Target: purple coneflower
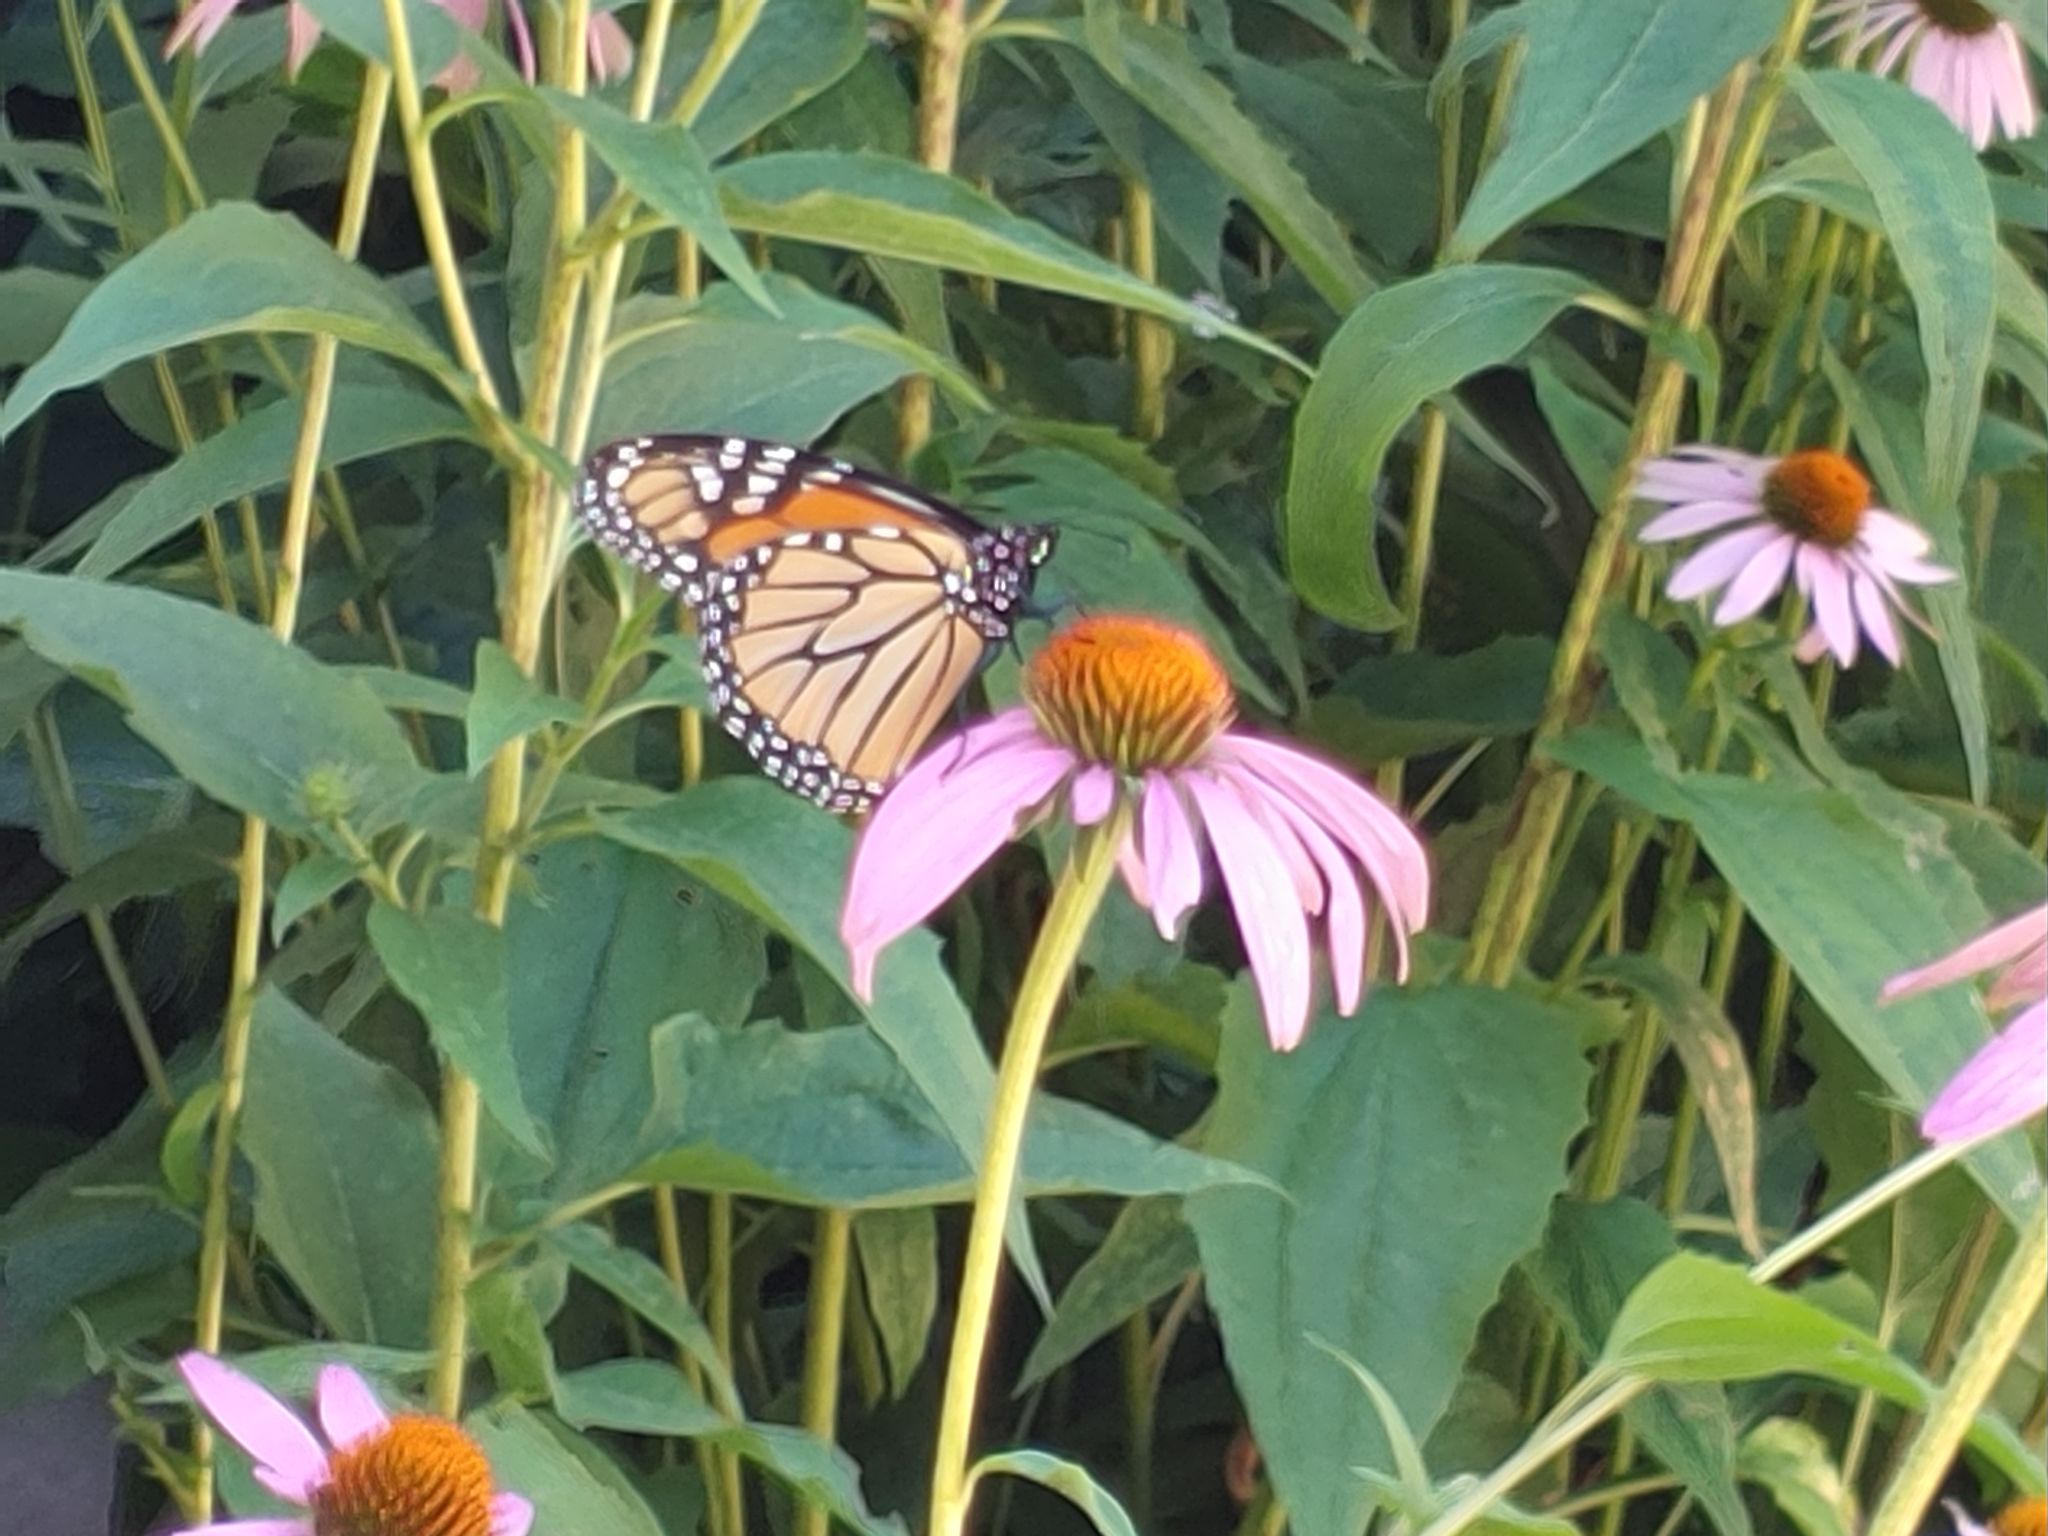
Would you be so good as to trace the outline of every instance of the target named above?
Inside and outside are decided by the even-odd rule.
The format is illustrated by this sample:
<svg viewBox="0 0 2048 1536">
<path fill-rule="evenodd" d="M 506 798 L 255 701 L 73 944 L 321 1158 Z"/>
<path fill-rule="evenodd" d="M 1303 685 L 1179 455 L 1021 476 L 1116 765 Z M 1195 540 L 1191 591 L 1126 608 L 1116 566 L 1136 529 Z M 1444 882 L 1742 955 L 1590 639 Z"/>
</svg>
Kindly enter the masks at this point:
<svg viewBox="0 0 2048 1536">
<path fill-rule="evenodd" d="M 1887 76 L 1905 59 L 1907 87 L 1940 108 L 1980 151 L 2000 134 L 2007 139 L 2027 139 L 2036 131 L 2038 113 L 2022 43 L 2015 28 L 1977 0 L 1828 0 L 1815 14 L 1826 26 L 1815 42 L 1822 44 L 1846 37 L 1849 58 L 1879 47 L 1871 72 Z"/>
<path fill-rule="evenodd" d="M 534 1507 L 517 1494 L 495 1492 L 491 1468 L 482 1450 L 453 1422 L 424 1415 L 387 1415 L 363 1379 L 344 1365 L 323 1368 L 316 1389 L 316 1411 L 326 1444 L 291 1410 L 255 1383 L 208 1354 L 193 1352 L 181 1356 L 177 1366 L 195 1400 L 224 1433 L 253 1458 L 257 1481 L 279 1498 L 308 1510 L 304 1517 L 235 1520 L 189 1529 L 182 1536 L 527 1536 Z"/>
<path fill-rule="evenodd" d="M 1691 445 L 1645 465 L 1634 491 L 1638 497 L 1671 506 L 1644 526 L 1638 538 L 1652 544 L 1713 532 L 1714 537 L 1673 569 L 1665 591 L 1675 601 L 1689 600 L 1725 588 L 1711 616 L 1718 627 L 1737 623 L 1759 613 L 1791 578 L 1812 606 L 1812 622 L 1798 650 L 1805 661 L 1830 651 L 1844 667 L 1855 662 L 1863 635 L 1895 666 L 1903 656 L 1893 612 L 1924 629 L 1899 591 L 1899 584 L 1926 585 L 1954 580 L 1954 572 L 1925 560 L 1932 543 L 1913 523 L 1871 504 L 1871 484 L 1850 460 L 1830 450 L 1809 449 L 1770 459 L 1708 445 Z"/>
<path fill-rule="evenodd" d="M 601 84 L 624 72 L 634 56 L 631 39 L 611 12 L 596 12 L 590 18 L 587 42 L 592 78 Z M 167 57 L 189 45 L 195 54 L 203 52 L 244 0 L 196 0 L 167 35 L 164 52 Z M 323 33 L 319 22 L 307 7 L 295 0 L 287 8 L 287 71 L 295 77 Z M 529 27 L 519 0 L 504 0 L 524 78 L 535 79 L 535 58 Z M 433 0 L 471 33 L 481 33 L 487 23 L 490 0 Z M 456 94 L 475 87 L 480 74 L 474 62 L 458 55 L 431 82 Z"/>
<path fill-rule="evenodd" d="M 2013 1126 L 2048 1108 L 2048 904 L 2000 924 L 1931 964 L 1893 976 L 1881 993 L 1886 1001 L 1942 986 L 1997 968 L 1999 972 L 1985 992 L 1986 1005 L 1995 1012 L 2020 1007 L 1996 1035 L 1975 1053 L 1936 1096 L 1921 1119 L 1922 1134 L 1935 1143 L 1974 1139 Z"/>
<path fill-rule="evenodd" d="M 1292 1049 L 1306 1030 L 1313 993 L 1311 919 L 1321 920 L 1339 1012 L 1352 1013 L 1361 1000 L 1369 889 L 1382 906 L 1404 976 L 1409 935 L 1426 921 L 1431 877 L 1423 844 L 1397 814 L 1343 772 L 1296 748 L 1230 729 L 1236 707 L 1228 680 L 1199 638 L 1147 617 L 1099 616 L 1080 620 L 1049 640 L 1026 668 L 1025 705 L 979 722 L 925 755 L 889 791 L 859 839 L 841 922 L 858 992 L 868 996 L 879 951 L 933 912 L 1007 840 L 1061 808 L 1076 827 L 1103 823 L 1124 796 L 1136 811 L 1117 858 L 1127 887 L 1169 938 L 1204 894 L 1203 844 L 1212 852 L 1236 916 L 1274 1048 Z"/>
</svg>

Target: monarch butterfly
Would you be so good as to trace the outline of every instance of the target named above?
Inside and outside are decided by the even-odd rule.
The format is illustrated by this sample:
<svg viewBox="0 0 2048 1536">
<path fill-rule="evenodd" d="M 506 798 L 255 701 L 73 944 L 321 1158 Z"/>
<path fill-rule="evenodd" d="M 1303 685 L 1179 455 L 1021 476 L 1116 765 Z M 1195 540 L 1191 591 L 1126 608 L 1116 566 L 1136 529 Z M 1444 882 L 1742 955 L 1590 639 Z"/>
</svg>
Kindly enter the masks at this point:
<svg viewBox="0 0 2048 1536">
<path fill-rule="evenodd" d="M 943 501 L 844 461 L 785 445 L 737 437 L 661 436 L 620 439 L 588 458 L 573 490 L 576 511 L 601 544 L 658 577 L 695 614 L 703 665 L 720 720 L 770 778 L 820 805 L 842 813 L 866 810 L 918 751 L 994 643 L 1005 638 L 1055 540 L 1052 530 L 1034 524 L 986 529 Z"/>
</svg>

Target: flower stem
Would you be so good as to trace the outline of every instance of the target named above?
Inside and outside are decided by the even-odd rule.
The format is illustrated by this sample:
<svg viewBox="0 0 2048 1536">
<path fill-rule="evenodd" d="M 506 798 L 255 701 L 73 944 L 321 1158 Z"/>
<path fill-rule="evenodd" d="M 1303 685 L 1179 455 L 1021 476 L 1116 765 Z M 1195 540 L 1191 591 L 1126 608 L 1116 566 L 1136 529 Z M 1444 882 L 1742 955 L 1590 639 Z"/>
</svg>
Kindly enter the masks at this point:
<svg viewBox="0 0 2048 1536">
<path fill-rule="evenodd" d="M 708 1200 L 708 1224 L 707 1323 L 719 1358 L 730 1374 L 734 1360 L 734 1201 L 730 1193 L 716 1191 Z M 740 1462 L 736 1454 L 722 1449 L 717 1453 L 719 1477 L 710 1502 L 722 1507 L 725 1536 L 745 1536 L 747 1521 Z"/>
<path fill-rule="evenodd" d="M 1912 1536 L 1950 1469 L 1966 1434 L 2022 1340 L 2048 1286 L 2048 1205 L 2036 1204 L 1948 1378 L 1908 1447 L 1872 1519 L 1868 1536 Z"/>
<path fill-rule="evenodd" d="M 924 12 L 916 138 L 918 160 L 928 169 L 950 173 L 954 163 L 964 76 L 970 45 L 966 0 L 931 0 Z M 929 439 L 932 427 L 933 385 L 930 376 L 920 373 L 905 378 L 899 397 L 898 438 L 899 458 L 907 462 Z"/>
<path fill-rule="evenodd" d="M 1129 827 L 1130 809 L 1122 803 L 1105 824 L 1080 830 L 1058 882 L 1018 990 L 1001 1057 L 980 1166 L 942 1402 L 931 1497 L 930 1536 L 964 1536 L 969 1503 L 968 1466 L 980 1379 L 988 1344 L 1008 1220 L 1015 1201 L 1028 1112 L 1054 1016 L 1074 968 L 1083 940 L 1114 875 L 1116 850 Z"/>
<path fill-rule="evenodd" d="M 828 1445 L 835 1438 L 849 1288 L 852 1212 L 842 1209 L 826 1208 L 817 1214 L 809 1289 L 805 1365 L 802 1389 L 801 1424 Z M 820 1501 L 805 1506 L 797 1524 L 798 1536 L 828 1536 L 831 1524 L 830 1510 Z"/>
</svg>

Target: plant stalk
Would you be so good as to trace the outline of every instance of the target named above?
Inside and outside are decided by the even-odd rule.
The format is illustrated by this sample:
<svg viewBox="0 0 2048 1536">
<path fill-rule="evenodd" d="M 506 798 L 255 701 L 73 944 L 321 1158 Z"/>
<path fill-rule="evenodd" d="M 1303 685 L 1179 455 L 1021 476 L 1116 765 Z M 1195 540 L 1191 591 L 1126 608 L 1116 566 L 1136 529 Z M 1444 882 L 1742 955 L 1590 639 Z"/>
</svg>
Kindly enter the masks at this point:
<svg viewBox="0 0 2048 1536">
<path fill-rule="evenodd" d="M 813 1260 L 809 1284 L 806 1349 L 801 1408 L 802 1426 L 828 1445 L 835 1440 L 849 1290 L 852 1214 L 846 1209 L 828 1208 L 818 1212 L 815 1227 Z M 828 1536 L 832 1524 L 830 1510 L 820 1501 L 806 1504 L 797 1524 L 798 1536 Z"/>
<path fill-rule="evenodd" d="M 967 0 L 931 0 L 924 12 L 916 138 L 918 159 L 927 169 L 950 173 L 954 162 L 964 79 L 971 39 L 967 15 Z M 906 464 L 929 440 L 933 419 L 933 381 L 920 372 L 905 378 L 899 394 L 898 437 L 899 459 Z"/>
</svg>

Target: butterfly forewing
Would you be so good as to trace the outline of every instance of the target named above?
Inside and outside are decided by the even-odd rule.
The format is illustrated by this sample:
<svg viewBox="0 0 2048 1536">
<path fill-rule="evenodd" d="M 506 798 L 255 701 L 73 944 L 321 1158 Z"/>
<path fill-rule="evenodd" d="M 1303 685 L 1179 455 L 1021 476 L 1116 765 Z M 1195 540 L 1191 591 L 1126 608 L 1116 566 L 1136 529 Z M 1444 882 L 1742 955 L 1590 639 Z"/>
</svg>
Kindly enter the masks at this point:
<svg viewBox="0 0 2048 1536">
<path fill-rule="evenodd" d="M 579 514 L 601 544 L 656 575 L 696 616 L 703 662 L 722 721 L 770 776 L 818 803 L 844 812 L 864 809 L 899 774 L 947 712 L 993 642 L 1004 638 L 1053 542 L 1049 529 L 985 529 L 945 503 L 845 462 L 789 446 L 737 437 L 669 437 L 620 439 L 588 460 L 574 494 Z"/>
</svg>

